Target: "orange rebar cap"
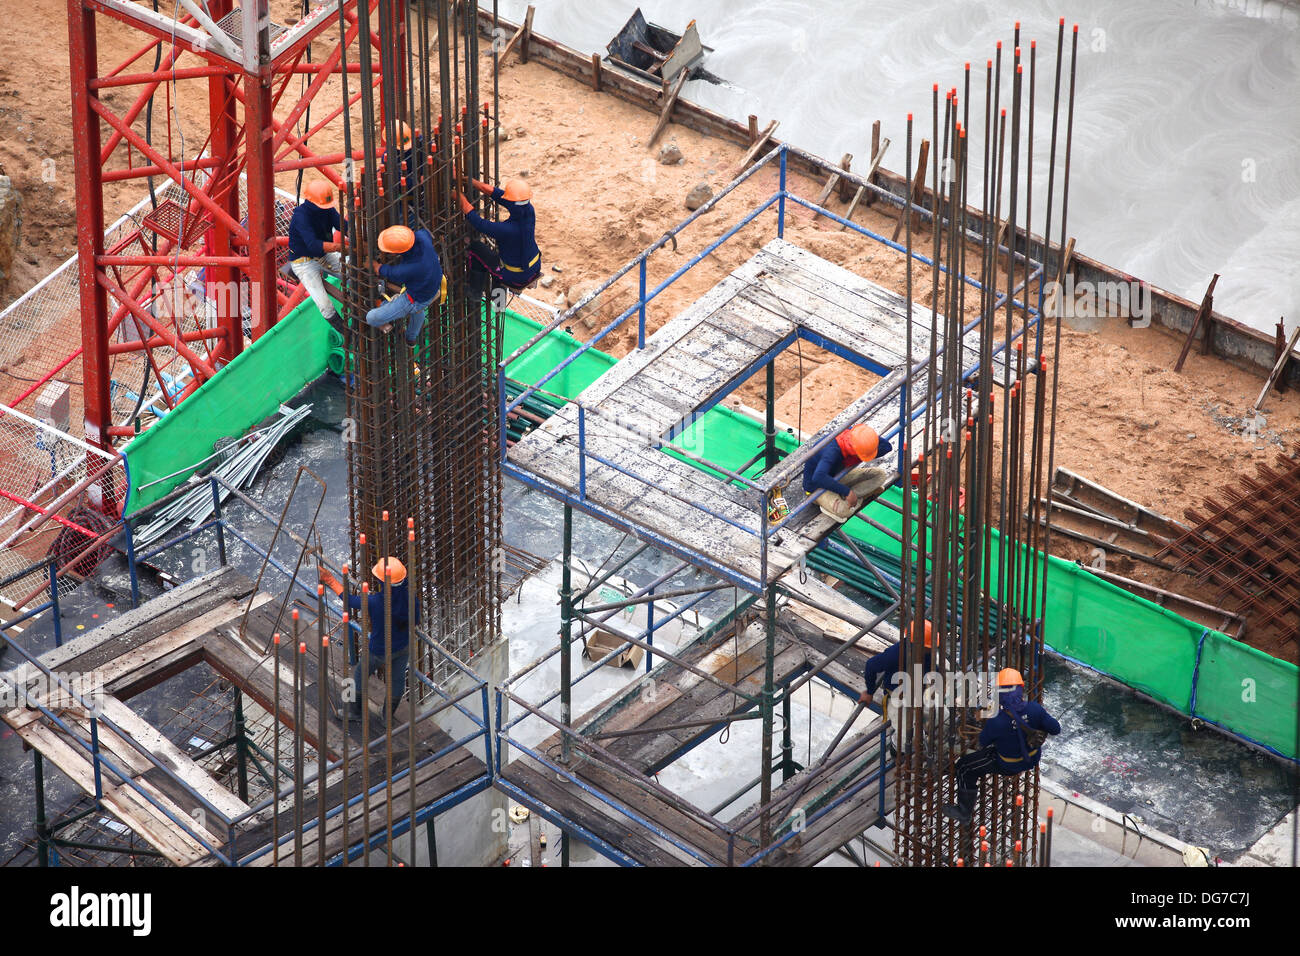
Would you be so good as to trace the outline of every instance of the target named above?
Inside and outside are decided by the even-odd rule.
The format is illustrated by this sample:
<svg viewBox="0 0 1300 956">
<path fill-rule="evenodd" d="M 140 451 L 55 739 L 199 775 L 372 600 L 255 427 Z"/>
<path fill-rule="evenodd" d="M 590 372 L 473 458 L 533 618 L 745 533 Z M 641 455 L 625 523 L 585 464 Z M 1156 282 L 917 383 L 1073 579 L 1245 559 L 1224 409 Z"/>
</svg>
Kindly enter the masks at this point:
<svg viewBox="0 0 1300 956">
<path fill-rule="evenodd" d="M 998 675 L 998 687 L 1024 686 L 1024 681 L 1022 675 L 1017 669 L 1008 667 L 1001 670 Z"/>
<path fill-rule="evenodd" d="M 407 572 L 405 566 L 396 558 L 390 556 L 377 562 L 372 569 L 373 575 L 381 580 L 387 579 L 391 584 L 396 585 L 405 580 Z"/>
<path fill-rule="evenodd" d="M 414 244 L 414 233 L 408 226 L 396 225 L 383 229 L 378 238 L 378 245 L 380 250 L 386 253 L 395 254 L 403 253 L 411 249 Z"/>
<path fill-rule="evenodd" d="M 310 181 L 304 189 L 304 195 L 306 199 L 319 207 L 328 209 L 333 208 L 335 201 L 335 192 L 331 183 L 321 178 L 317 178 Z"/>
<path fill-rule="evenodd" d="M 527 183 L 520 179 L 513 179 L 506 182 L 503 188 L 503 197 L 506 201 L 515 202 L 526 202 L 532 200 L 532 192 L 531 188 Z"/>
</svg>

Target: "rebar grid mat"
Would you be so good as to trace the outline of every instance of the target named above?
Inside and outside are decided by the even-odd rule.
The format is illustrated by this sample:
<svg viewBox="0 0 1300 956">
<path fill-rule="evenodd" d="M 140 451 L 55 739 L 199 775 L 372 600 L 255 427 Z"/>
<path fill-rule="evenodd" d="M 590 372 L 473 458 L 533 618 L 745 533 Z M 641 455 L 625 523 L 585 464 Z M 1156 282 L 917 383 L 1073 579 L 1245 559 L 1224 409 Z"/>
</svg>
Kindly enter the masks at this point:
<svg viewBox="0 0 1300 956">
<path fill-rule="evenodd" d="M 381 38 L 377 61 L 370 43 L 357 46 L 359 103 L 345 111 L 346 150 L 358 128 L 367 162 L 347 172 L 345 198 L 350 256 L 345 272 L 346 346 L 350 359 L 347 399 L 356 439 L 349 447 L 350 511 L 353 565 L 364 573 L 385 554 L 406 562 L 429 636 L 464 661 L 494 642 L 499 631 L 501 556 L 499 451 L 496 366 L 501 357 L 501 330 L 490 307 L 469 292 L 468 226 L 458 204 L 464 178 L 491 181 L 492 163 L 485 137 L 497 119 L 479 96 L 479 37 L 474 6 L 431 0 L 380 0 L 373 10 L 360 3 L 356 10 L 364 36 L 372 30 Z M 413 349 L 404 343 L 402 322 L 389 335 L 364 324 L 365 313 L 389 294 L 406 294 L 387 288 L 370 267 L 380 259 L 376 238 L 385 227 L 400 224 L 429 229 L 446 279 L 446 301 L 434 304 Z M 426 652 L 420 664 L 437 678 L 447 671 Z M 404 128 L 414 139 L 404 152 L 400 145 Z"/>
<path fill-rule="evenodd" d="M 923 377 L 917 392 L 925 395 L 924 448 L 904 447 L 903 569 L 899 600 L 903 672 L 911 675 L 925 653 L 912 622 L 932 622 L 933 663 L 945 695 L 939 702 L 917 699 L 896 718 L 901 733 L 896 782 L 895 852 L 902 864 L 928 866 L 1016 866 L 1045 864 L 1039 838 L 1037 771 L 982 777 L 972 821 L 962 825 L 941 812 L 958 797 L 953 768 L 962 755 L 978 749 L 983 705 L 999 695 L 991 674 L 1007 666 L 1022 672 L 1028 700 L 1042 699 L 1042 612 L 1046 605 L 1046 565 L 1031 556 L 1048 550 L 1049 530 L 1040 526 L 1041 490 L 1054 458 L 1059 318 L 1041 309 L 1043 282 L 1060 278 L 1031 269 L 1046 260 L 1046 240 L 1008 241 L 1009 253 L 999 251 L 1004 236 L 1031 235 L 1035 212 L 1031 171 L 1046 155 L 1035 134 L 1035 95 L 1039 81 L 1036 42 L 1022 47 L 1017 23 L 1012 54 L 1004 64 L 1002 42 L 985 67 L 983 96 L 972 92 L 971 64 L 967 64 L 961 87 L 933 91 L 928 147 L 938 159 L 929 169 L 939 225 L 921 237 L 906 214 L 909 364 Z M 1062 77 L 1065 55 L 1065 20 L 1060 21 L 1051 94 L 1050 169 L 1042 236 L 1053 236 L 1056 193 L 1060 189 L 1060 245 L 1065 259 L 1077 27 L 1069 56 L 1068 105 L 1063 111 Z M 964 382 L 958 353 L 914 355 L 910 308 L 915 300 L 931 310 L 930 343 L 942 334 L 949 343 L 961 337 L 967 304 L 967 274 L 978 277 L 980 373 L 976 382 Z M 974 705 L 947 693 L 959 674 L 983 674 L 983 698 Z M 930 246 L 929 294 L 913 300 L 913 250 Z M 984 161 L 969 156 L 967 132 L 983 107 Z M 994 383 L 992 358 L 1003 349 L 1005 380 Z M 912 181 L 913 121 L 909 114 L 907 128 L 908 181 Z M 905 418 L 911 416 L 912 372 L 903 390 Z M 981 242 L 963 240 L 969 226 L 977 227 Z M 1016 299 L 1018 291 L 1027 306 L 1039 308 L 1038 321 Z M 1063 158 L 1064 174 L 1057 183 L 1057 158 Z"/>
<path fill-rule="evenodd" d="M 1241 475 L 1232 483 L 1226 483 L 1217 497 L 1205 497 L 1203 507 L 1185 509 L 1185 516 L 1193 526 L 1159 553 L 1172 555 L 1177 567 L 1205 584 L 1218 588 L 1223 605 L 1244 615 L 1253 641 L 1275 633 L 1280 640 L 1293 643 L 1300 639 L 1300 455 L 1295 450 L 1278 458 L 1272 466 L 1261 462 L 1254 477 Z"/>
</svg>

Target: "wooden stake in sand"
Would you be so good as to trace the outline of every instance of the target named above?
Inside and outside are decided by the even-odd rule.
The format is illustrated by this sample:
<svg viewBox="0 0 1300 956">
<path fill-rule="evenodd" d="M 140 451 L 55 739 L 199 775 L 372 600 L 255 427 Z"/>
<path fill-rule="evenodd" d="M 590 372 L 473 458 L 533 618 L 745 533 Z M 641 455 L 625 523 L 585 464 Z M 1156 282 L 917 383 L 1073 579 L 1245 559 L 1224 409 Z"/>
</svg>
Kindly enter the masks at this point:
<svg viewBox="0 0 1300 956">
<path fill-rule="evenodd" d="M 1288 363 L 1300 337 L 1300 322 L 1292 333 L 1266 381 L 1251 412 L 1257 414 L 1261 411 L 1268 392 L 1281 376 Z"/>
<path fill-rule="evenodd" d="M 890 143 L 889 138 L 884 138 L 880 143 L 879 150 L 873 159 L 865 178 L 869 182 L 878 168 Z M 844 216 L 845 220 L 852 220 L 853 215 L 866 190 L 866 185 L 861 185 L 857 190 Z M 841 224 L 841 231 L 848 226 Z"/>
<path fill-rule="evenodd" d="M 832 172 L 816 200 L 816 206 L 825 206 L 831 193 L 842 180 L 841 172 Z M 841 160 L 840 169 L 848 172 L 852 158 L 852 154 L 846 153 Z M 814 221 L 820 213 L 813 211 Z"/>
<path fill-rule="evenodd" d="M 1213 292 L 1220 274 L 1215 274 L 1212 279 L 1203 298 L 1202 302 L 1189 331 L 1187 339 L 1174 368 L 1174 372 L 1181 372 L 1186 359 L 1190 351 L 1202 322 L 1207 320 L 1213 306 Z"/>
<path fill-rule="evenodd" d="M 736 175 L 744 171 L 754 160 L 768 143 L 780 121 L 772 120 L 742 158 L 735 172 Z"/>
<path fill-rule="evenodd" d="M 665 101 L 658 121 L 647 143 L 647 148 L 652 148 L 659 137 L 668 124 L 673 109 L 676 103 L 687 76 L 687 70 L 679 73 L 670 93 Z"/>
<path fill-rule="evenodd" d="M 520 51 L 521 55 L 521 62 L 527 63 L 527 39 L 531 33 L 534 12 L 534 7 L 530 5 L 527 9 L 524 22 L 511 38 L 502 52 L 500 58 L 501 63 L 505 61 L 516 44 L 523 40 L 523 44 Z"/>
<path fill-rule="evenodd" d="M 922 196 L 930 146 L 929 140 L 922 139 L 919 149 L 918 162 L 911 190 L 909 191 L 911 203 L 919 205 Z M 899 235 L 902 230 L 907 206 L 900 212 L 900 216 L 891 237 L 891 241 L 897 241 Z M 919 218 L 913 214 L 913 230 L 919 229 Z"/>
</svg>

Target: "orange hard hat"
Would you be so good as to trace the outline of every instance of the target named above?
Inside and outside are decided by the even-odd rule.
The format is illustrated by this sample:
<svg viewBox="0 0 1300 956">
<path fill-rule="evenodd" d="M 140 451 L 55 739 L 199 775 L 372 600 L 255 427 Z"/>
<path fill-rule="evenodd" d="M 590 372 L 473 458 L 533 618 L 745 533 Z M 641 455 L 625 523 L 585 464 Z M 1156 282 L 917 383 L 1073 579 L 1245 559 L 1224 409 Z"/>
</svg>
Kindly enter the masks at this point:
<svg viewBox="0 0 1300 956">
<path fill-rule="evenodd" d="M 390 556 L 377 562 L 372 569 L 372 573 L 381 580 L 387 579 L 393 585 L 401 584 L 405 580 L 407 572 L 404 565 L 396 558 Z"/>
<path fill-rule="evenodd" d="M 503 198 L 508 201 L 513 202 L 526 202 L 531 200 L 532 196 L 532 191 L 528 184 L 520 179 L 513 179 L 506 182 L 503 188 Z"/>
<path fill-rule="evenodd" d="M 400 148 L 404 149 L 410 146 L 412 141 L 412 137 L 411 130 L 408 124 L 403 121 L 398 120 L 395 125 L 397 129 L 397 141 Z M 387 135 L 386 130 L 381 130 L 381 140 L 386 146 L 387 140 Z"/>
<path fill-rule="evenodd" d="M 879 437 L 876 431 L 868 424 L 862 423 L 852 427 L 848 434 L 848 442 L 855 455 L 863 462 L 871 461 L 875 458 L 879 444 Z"/>
<path fill-rule="evenodd" d="M 381 251 L 392 254 L 403 253 L 411 249 L 414 244 L 414 233 L 409 227 L 401 225 L 394 225 L 383 230 L 378 237 L 378 246 Z"/>
<path fill-rule="evenodd" d="M 932 648 L 932 624 L 928 619 L 923 622 L 913 622 L 913 632 L 914 640 L 920 630 L 920 623 L 924 624 L 923 638 L 925 648 Z"/>
<path fill-rule="evenodd" d="M 322 208 L 333 208 L 335 201 L 335 191 L 331 183 L 324 179 L 317 178 L 310 181 L 304 189 L 304 195 L 307 200 Z"/>
<path fill-rule="evenodd" d="M 1008 667 L 1001 670 L 998 675 L 998 686 L 1003 687 L 1024 686 L 1024 681 L 1020 672 L 1016 669 Z"/>
</svg>

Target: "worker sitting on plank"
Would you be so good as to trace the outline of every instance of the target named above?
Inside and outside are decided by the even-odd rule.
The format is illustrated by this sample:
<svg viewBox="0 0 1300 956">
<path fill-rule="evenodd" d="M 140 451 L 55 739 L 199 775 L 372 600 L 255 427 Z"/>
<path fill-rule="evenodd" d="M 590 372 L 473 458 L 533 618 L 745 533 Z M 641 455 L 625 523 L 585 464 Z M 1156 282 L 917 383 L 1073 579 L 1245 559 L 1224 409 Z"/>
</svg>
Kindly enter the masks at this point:
<svg viewBox="0 0 1300 956">
<path fill-rule="evenodd" d="M 440 302 L 445 298 L 446 286 L 439 258 L 429 232 L 424 229 L 413 231 L 408 226 L 396 225 L 384 229 L 377 238 L 380 252 L 401 257 L 394 263 L 384 264 L 374 263 L 374 270 L 388 282 L 404 287 L 401 292 L 367 313 L 366 324 L 388 333 L 397 319 L 406 318 L 405 341 L 413 349 L 427 317 L 428 308 L 436 301 Z"/>
<path fill-rule="evenodd" d="M 1042 744 L 1047 735 L 1059 735 L 1062 726 L 1038 702 L 1024 700 L 1024 681 L 1020 672 L 1013 668 L 1004 668 L 998 674 L 999 709 L 996 715 L 986 720 L 979 736 L 980 749 L 966 755 L 957 761 L 954 770 L 958 788 L 957 804 L 943 807 L 944 814 L 962 824 L 969 823 L 972 817 L 979 777 L 994 773 L 1010 776 L 1032 769 L 1039 764 Z"/>
<path fill-rule="evenodd" d="M 531 201 L 532 189 L 520 179 L 509 180 L 502 189 L 472 179 L 468 182 L 481 193 L 493 200 L 509 214 L 507 219 L 496 222 L 486 219 L 474 210 L 473 205 L 464 194 L 460 195 L 461 207 L 470 225 L 480 234 L 495 240 L 496 249 L 481 239 L 471 239 L 469 252 L 470 268 L 470 291 L 472 298 L 485 295 L 490 276 L 502 285 L 516 292 L 535 284 L 541 271 L 540 252 L 535 240 L 535 211 Z"/>
<path fill-rule="evenodd" d="M 325 319 L 333 322 L 337 315 L 334 305 L 325 288 L 322 270 L 327 270 L 337 275 L 341 272 L 343 242 L 341 217 L 335 205 L 335 190 L 329 182 L 323 179 L 312 179 L 304 190 L 305 200 L 294 209 L 289 226 L 289 253 L 293 271 Z"/>
<path fill-rule="evenodd" d="M 822 512 L 842 522 L 854 515 L 865 497 L 880 490 L 889 478 L 889 468 L 872 467 L 867 463 L 890 454 L 892 447 L 887 440 L 880 439 L 876 431 L 867 423 L 861 423 L 841 433 L 805 463 L 803 477 L 804 491 L 810 495 L 821 493 L 818 502 Z M 835 476 L 847 468 L 848 472 L 839 481 Z"/>
<path fill-rule="evenodd" d="M 406 689 L 408 662 L 410 602 L 406 568 L 396 557 L 387 557 L 377 562 L 372 569 L 372 575 L 388 585 L 387 602 L 391 612 L 391 627 L 385 622 L 385 587 L 372 590 L 368 596 L 367 611 L 370 624 L 369 647 L 369 675 L 384 669 L 391 691 L 392 713 L 396 712 L 398 704 Z M 345 699 L 345 716 L 348 721 L 360 720 L 362 715 L 362 691 L 366 674 L 362 673 L 363 656 L 359 654 L 353 673 L 353 696 L 350 702 Z M 336 594 L 342 595 L 342 583 L 322 566 L 319 579 Z M 359 612 L 362 606 L 362 593 L 354 592 L 348 596 L 349 610 Z M 391 630 L 391 655 L 385 656 L 385 644 Z M 416 624 L 421 619 L 418 597 L 415 602 Z"/>
<path fill-rule="evenodd" d="M 882 704 L 882 714 L 884 713 L 889 693 L 900 680 L 903 642 L 901 640 L 883 651 L 869 658 L 864 668 L 865 689 L 859 697 L 859 702 L 868 706 L 872 705 L 877 688 L 883 685 L 884 697 Z M 931 650 L 932 646 L 932 623 L 927 620 L 923 622 L 913 622 L 913 640 L 920 636 L 923 623 L 923 641 L 925 650 L 922 663 L 922 676 L 933 671 Z"/>
</svg>

